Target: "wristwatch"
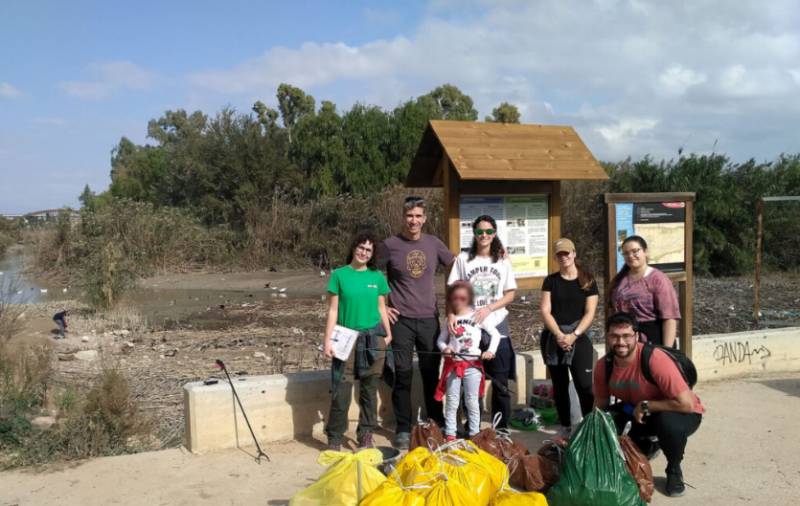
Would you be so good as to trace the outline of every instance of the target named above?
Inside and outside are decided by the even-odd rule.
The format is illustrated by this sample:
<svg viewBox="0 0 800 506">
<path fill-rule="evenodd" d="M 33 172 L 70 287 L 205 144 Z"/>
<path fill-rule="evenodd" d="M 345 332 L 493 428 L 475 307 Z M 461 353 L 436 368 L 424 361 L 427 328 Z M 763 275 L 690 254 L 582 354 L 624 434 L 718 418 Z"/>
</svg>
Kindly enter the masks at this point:
<svg viewBox="0 0 800 506">
<path fill-rule="evenodd" d="M 649 404 L 648 400 L 645 400 L 641 402 L 642 410 L 644 416 L 648 416 L 650 415 Z"/>
</svg>

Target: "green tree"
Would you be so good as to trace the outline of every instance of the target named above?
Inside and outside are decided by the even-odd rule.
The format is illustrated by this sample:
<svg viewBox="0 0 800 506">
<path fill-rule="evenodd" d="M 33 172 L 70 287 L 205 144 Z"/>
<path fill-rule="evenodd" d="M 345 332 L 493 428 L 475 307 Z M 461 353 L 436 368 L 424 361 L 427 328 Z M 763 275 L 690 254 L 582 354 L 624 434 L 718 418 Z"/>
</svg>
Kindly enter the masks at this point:
<svg viewBox="0 0 800 506">
<path fill-rule="evenodd" d="M 90 211 L 94 210 L 96 196 L 87 183 L 79 198 L 82 208 Z"/>
<path fill-rule="evenodd" d="M 290 144 L 292 139 L 291 132 L 297 122 L 304 116 L 309 115 L 314 113 L 315 105 L 315 101 L 313 97 L 307 94 L 301 89 L 285 83 L 281 83 L 278 88 L 277 93 L 278 104 L 285 128 L 288 130 Z"/>
<path fill-rule="evenodd" d="M 432 107 L 435 111 L 435 116 L 439 118 L 449 120 L 476 121 L 478 117 L 478 113 L 474 106 L 472 99 L 458 88 L 451 84 L 445 84 L 436 88 L 426 95 L 422 96 L 417 100 L 425 102 L 430 101 L 433 103 L 427 107 Z"/>
<path fill-rule="evenodd" d="M 314 197 L 337 194 L 343 189 L 347 160 L 347 152 L 342 133 L 342 119 L 336 111 L 335 104 L 329 101 L 323 101 L 319 111 L 316 115 L 307 114 L 300 119 L 295 127 L 295 138 L 291 145 L 290 151 L 293 159 L 304 173 L 308 186 L 308 197 Z"/>
<path fill-rule="evenodd" d="M 519 124 L 521 115 L 517 107 L 514 105 L 507 102 L 502 102 L 501 104 L 493 109 L 491 116 L 487 116 L 485 120 L 487 122 L 506 123 Z"/>
<path fill-rule="evenodd" d="M 279 115 L 278 111 L 268 107 L 262 101 L 256 101 L 251 109 L 256 113 L 259 122 L 263 125 L 265 129 L 271 129 L 276 128 Z"/>
<path fill-rule="evenodd" d="M 390 157 L 390 149 L 393 133 L 390 115 L 377 107 L 356 104 L 342 117 L 342 134 L 347 152 L 347 166 L 342 183 L 342 190 L 348 193 L 359 195 L 379 192 L 388 185 L 399 181 L 393 169 Z"/>
</svg>

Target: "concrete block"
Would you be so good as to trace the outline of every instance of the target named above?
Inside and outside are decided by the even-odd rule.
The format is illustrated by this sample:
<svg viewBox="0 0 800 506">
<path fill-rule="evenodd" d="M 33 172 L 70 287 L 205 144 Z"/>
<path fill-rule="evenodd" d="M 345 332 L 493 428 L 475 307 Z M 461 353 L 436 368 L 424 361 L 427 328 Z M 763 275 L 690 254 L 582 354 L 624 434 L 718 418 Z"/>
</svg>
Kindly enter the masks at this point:
<svg viewBox="0 0 800 506">
<path fill-rule="evenodd" d="M 698 371 L 699 382 L 756 374 L 800 371 L 800 327 L 760 330 L 726 334 L 707 335 L 693 341 L 693 361 Z"/>
<path fill-rule="evenodd" d="M 275 442 L 322 435 L 330 404 L 330 386 L 331 374 L 329 370 L 234 378 L 234 384 L 256 435 L 261 443 Z M 225 379 L 214 385 L 205 385 L 201 382 L 191 382 L 184 385 L 185 442 L 190 452 L 201 453 L 211 450 L 253 445 L 252 438 L 229 385 Z M 391 399 L 391 389 L 382 383 L 379 393 L 378 411 L 380 424 L 391 431 L 395 427 Z M 415 367 L 412 388 L 412 406 L 415 414 L 422 401 L 422 386 L 418 368 Z M 353 425 L 358 418 L 359 410 L 357 402 L 358 388 L 355 384 L 349 417 Z"/>
<path fill-rule="evenodd" d="M 235 384 L 259 441 L 264 443 L 294 439 L 322 434 L 330 403 L 330 370 L 277 375 L 234 378 Z M 693 357 L 701 382 L 752 374 L 800 371 L 800 327 L 697 337 L 693 343 Z M 217 385 L 204 385 L 201 381 L 184 385 L 186 447 L 193 452 L 252 445 L 252 439 L 227 382 L 220 381 Z M 513 392 L 512 402 L 518 406 L 526 405 L 535 380 L 546 379 L 546 370 L 539 350 L 517 352 L 517 381 L 509 384 Z M 394 425 L 390 388 L 383 384 L 379 391 L 379 421 L 383 427 L 393 431 Z M 418 369 L 415 364 L 412 391 L 412 403 L 415 416 L 422 403 L 422 386 Z M 349 415 L 352 428 L 358 419 L 357 390 L 356 384 Z M 594 346 L 601 358 L 605 352 L 604 343 Z M 486 390 L 485 406 L 490 406 L 491 385 Z M 423 405 L 422 416 L 426 417 Z"/>
</svg>

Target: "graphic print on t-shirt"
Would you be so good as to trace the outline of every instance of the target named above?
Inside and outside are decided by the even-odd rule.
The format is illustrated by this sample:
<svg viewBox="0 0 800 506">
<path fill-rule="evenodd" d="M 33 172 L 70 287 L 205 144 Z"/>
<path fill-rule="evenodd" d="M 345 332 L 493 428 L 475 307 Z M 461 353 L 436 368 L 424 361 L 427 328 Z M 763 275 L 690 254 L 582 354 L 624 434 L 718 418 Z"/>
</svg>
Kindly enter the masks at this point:
<svg viewBox="0 0 800 506">
<path fill-rule="evenodd" d="M 421 250 L 412 250 L 407 254 L 406 261 L 408 271 L 412 278 L 419 278 L 423 275 L 427 265 L 427 259 L 425 253 Z"/>
<path fill-rule="evenodd" d="M 455 335 L 451 337 L 451 346 L 456 353 L 463 351 L 468 351 L 474 348 L 477 348 L 480 342 L 480 330 L 472 318 L 458 318 L 456 321 L 456 331 Z M 455 337 L 455 343 L 452 343 L 452 338 Z"/>
<path fill-rule="evenodd" d="M 466 275 L 468 282 L 472 285 L 474 292 L 474 305 L 477 309 L 483 307 L 491 303 L 498 292 L 498 288 L 501 282 L 502 277 L 498 269 L 490 265 L 481 265 L 468 271 Z"/>
</svg>

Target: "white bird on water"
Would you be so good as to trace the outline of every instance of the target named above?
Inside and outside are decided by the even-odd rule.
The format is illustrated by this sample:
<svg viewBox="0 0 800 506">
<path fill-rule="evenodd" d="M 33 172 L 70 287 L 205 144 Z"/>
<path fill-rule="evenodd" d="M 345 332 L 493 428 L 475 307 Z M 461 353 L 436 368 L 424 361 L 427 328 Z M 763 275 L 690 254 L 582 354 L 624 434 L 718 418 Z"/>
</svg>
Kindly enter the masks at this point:
<svg viewBox="0 0 800 506">
<path fill-rule="evenodd" d="M 68 289 L 66 287 L 62 289 L 62 293 L 67 293 Z"/>
<path fill-rule="evenodd" d="M 45 294 L 48 292 L 48 289 L 40 289 L 40 293 Z"/>
<path fill-rule="evenodd" d="M 288 288 L 283 287 L 285 288 L 280 288 L 279 291 L 281 293 L 285 293 L 287 289 Z"/>
</svg>

